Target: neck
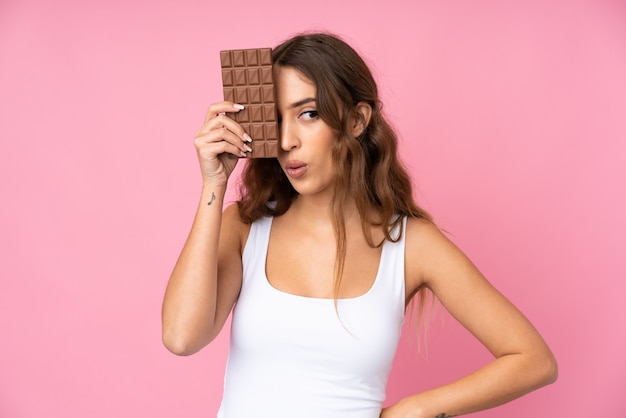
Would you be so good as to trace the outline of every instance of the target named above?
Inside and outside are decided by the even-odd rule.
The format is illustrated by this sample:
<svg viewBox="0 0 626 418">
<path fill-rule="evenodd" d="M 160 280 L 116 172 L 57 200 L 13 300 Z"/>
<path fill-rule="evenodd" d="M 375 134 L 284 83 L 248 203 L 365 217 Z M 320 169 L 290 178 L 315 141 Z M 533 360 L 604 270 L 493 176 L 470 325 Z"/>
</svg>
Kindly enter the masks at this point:
<svg viewBox="0 0 626 418">
<path fill-rule="evenodd" d="M 326 196 L 307 196 L 299 195 L 293 202 L 289 211 L 296 215 L 301 219 L 321 226 L 325 224 L 331 226 L 332 224 L 331 198 Z M 353 220 L 360 221 L 360 217 L 355 203 L 353 199 L 347 199 L 343 205 L 343 212 L 347 223 Z"/>
</svg>

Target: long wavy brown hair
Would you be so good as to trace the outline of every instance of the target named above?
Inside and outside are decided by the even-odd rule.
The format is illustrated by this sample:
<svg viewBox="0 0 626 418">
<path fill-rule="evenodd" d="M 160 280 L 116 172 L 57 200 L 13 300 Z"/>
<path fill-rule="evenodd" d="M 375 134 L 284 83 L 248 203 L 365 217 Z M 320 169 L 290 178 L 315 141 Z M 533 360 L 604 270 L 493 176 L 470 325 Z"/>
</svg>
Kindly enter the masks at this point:
<svg viewBox="0 0 626 418">
<path fill-rule="evenodd" d="M 360 215 L 363 234 L 371 247 L 380 246 L 386 240 L 395 242 L 400 240 L 402 217 L 413 217 L 432 221 L 431 216 L 416 204 L 413 197 L 411 180 L 397 154 L 397 136 L 384 117 L 376 83 L 368 67 L 356 51 L 337 36 L 325 33 L 308 33 L 295 36 L 281 44 L 273 50 L 273 65 L 294 68 L 313 82 L 317 89 L 316 105 L 319 117 L 335 131 L 337 139 L 333 146 L 332 157 L 338 174 L 335 179 L 331 211 L 336 240 L 335 285 L 335 303 L 340 289 L 346 252 L 346 231 L 344 213 L 344 203 L 349 199 L 353 199 Z M 286 212 L 297 195 L 276 159 L 250 159 L 243 170 L 238 205 L 242 221 L 250 223 L 264 216 L 280 216 Z M 372 112 L 369 123 L 363 123 L 366 128 L 358 137 L 352 135 L 351 125 L 355 117 L 361 117 L 356 106 L 362 102 L 370 104 Z M 371 232 L 371 226 L 381 226 L 384 233 L 384 241 L 374 242 Z"/>
</svg>

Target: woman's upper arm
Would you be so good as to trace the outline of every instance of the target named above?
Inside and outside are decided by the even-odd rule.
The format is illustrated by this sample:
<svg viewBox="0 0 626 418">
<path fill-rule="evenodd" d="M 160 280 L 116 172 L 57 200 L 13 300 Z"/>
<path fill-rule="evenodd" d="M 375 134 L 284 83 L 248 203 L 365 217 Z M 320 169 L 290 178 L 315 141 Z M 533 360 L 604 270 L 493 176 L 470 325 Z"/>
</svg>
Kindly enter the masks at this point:
<svg viewBox="0 0 626 418">
<path fill-rule="evenodd" d="M 498 291 L 493 287 L 462 251 L 457 248 L 434 224 L 412 218 L 407 226 L 407 282 L 414 286 L 427 286 L 450 314 L 454 317 L 466 328 L 496 357 L 509 354 L 533 351 L 549 351 L 540 335 L 522 313 Z"/>
</svg>

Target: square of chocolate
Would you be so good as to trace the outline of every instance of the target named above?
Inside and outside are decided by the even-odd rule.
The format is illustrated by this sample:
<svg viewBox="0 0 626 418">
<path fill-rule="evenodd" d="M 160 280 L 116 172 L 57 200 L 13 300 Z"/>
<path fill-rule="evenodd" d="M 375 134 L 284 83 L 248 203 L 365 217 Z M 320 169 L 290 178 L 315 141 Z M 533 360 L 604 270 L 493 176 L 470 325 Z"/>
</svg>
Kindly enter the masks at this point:
<svg viewBox="0 0 626 418">
<path fill-rule="evenodd" d="M 251 146 L 252 152 L 247 153 L 249 158 L 272 158 L 277 157 L 279 133 L 277 122 L 277 111 L 275 101 L 275 91 L 273 78 L 271 48 L 257 48 L 255 49 L 225 50 L 220 51 L 224 100 L 235 102 L 245 106 L 244 110 L 236 113 L 226 113 L 229 117 L 238 122 L 253 139 Z"/>
</svg>

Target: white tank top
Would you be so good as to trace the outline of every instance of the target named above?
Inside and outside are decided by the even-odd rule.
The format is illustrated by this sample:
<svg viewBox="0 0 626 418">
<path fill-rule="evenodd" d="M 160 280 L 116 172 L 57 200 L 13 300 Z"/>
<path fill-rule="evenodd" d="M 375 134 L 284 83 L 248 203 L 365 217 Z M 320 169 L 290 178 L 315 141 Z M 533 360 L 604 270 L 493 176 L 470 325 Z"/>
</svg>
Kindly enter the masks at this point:
<svg viewBox="0 0 626 418">
<path fill-rule="evenodd" d="M 338 300 L 338 316 L 331 299 L 308 298 L 280 291 L 270 284 L 265 273 L 266 259 L 272 218 L 262 218 L 252 224 L 243 255 L 243 276 L 241 292 L 233 312 L 229 352 L 225 377 L 223 398 L 217 418 L 378 418 L 385 398 L 385 390 L 404 320 L 405 298 L 404 259 L 404 232 L 399 242 L 384 242 L 378 273 L 372 286 L 363 296 Z"/>
</svg>

